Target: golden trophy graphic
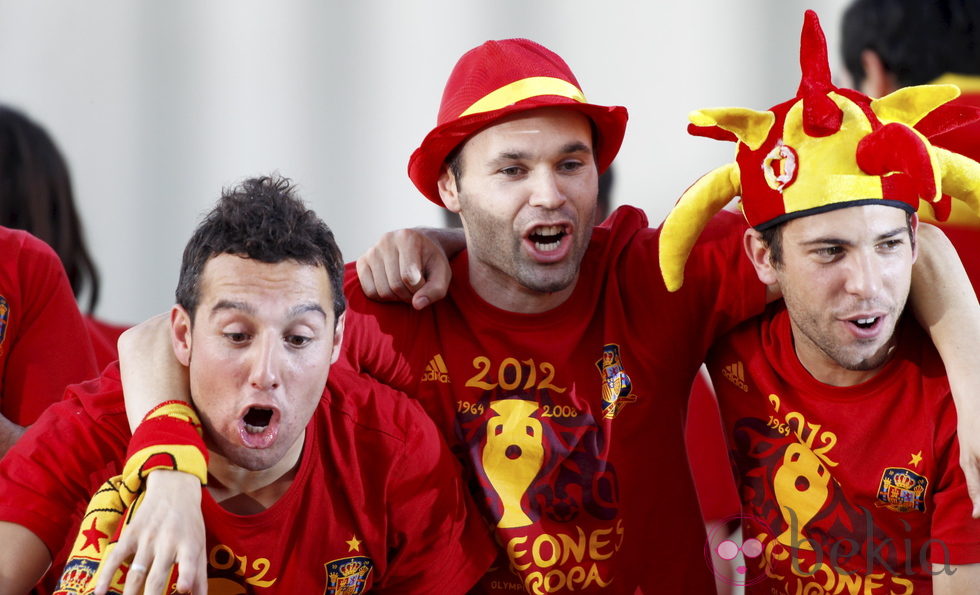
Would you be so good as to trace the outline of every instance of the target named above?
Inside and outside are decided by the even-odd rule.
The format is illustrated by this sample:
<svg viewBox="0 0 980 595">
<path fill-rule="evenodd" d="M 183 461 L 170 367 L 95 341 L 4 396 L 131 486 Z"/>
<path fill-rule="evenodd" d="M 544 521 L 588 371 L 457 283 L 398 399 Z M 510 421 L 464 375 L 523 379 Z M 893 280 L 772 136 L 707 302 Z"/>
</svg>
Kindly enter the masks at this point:
<svg viewBox="0 0 980 595">
<path fill-rule="evenodd" d="M 539 420 L 530 417 L 538 408 L 538 404 L 518 399 L 495 401 L 489 407 L 498 414 L 487 421 L 487 439 L 482 458 L 485 474 L 501 500 L 504 511 L 497 527 L 512 528 L 531 525 L 533 520 L 524 512 L 521 502 L 525 492 L 542 467 L 544 451 L 542 440 L 542 426 Z"/>
<path fill-rule="evenodd" d="M 829 471 L 816 454 L 802 444 L 795 442 L 788 446 L 784 454 L 782 465 L 776 473 L 773 482 L 773 486 L 781 513 L 788 526 L 786 530 L 777 537 L 777 541 L 784 545 L 812 551 L 813 548 L 803 534 L 803 528 L 823 507 L 829 494 L 828 485 L 830 478 Z"/>
</svg>

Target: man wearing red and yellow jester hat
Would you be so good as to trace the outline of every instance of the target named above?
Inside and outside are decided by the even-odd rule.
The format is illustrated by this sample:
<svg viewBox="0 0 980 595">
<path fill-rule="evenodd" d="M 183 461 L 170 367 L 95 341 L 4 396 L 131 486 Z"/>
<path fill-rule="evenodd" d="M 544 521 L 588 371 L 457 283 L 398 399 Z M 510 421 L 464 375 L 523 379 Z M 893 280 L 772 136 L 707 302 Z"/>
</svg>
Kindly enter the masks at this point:
<svg viewBox="0 0 980 595">
<path fill-rule="evenodd" d="M 685 257 L 706 219 L 738 194 L 749 228 L 743 246 L 761 281 L 779 286 L 784 299 L 714 344 L 707 365 L 714 378 L 742 503 L 742 544 L 708 542 L 719 554 L 741 552 L 746 562 L 725 578 L 746 586 L 747 593 L 976 593 L 980 587 L 980 521 L 971 518 L 971 504 L 959 459 L 956 412 L 940 356 L 911 316 L 903 314 L 911 284 L 929 289 L 947 281 L 942 277 L 912 280 L 913 261 L 930 257 L 916 248 L 919 237 L 939 232 L 919 225 L 915 212 L 920 200 L 943 204 L 955 197 L 976 213 L 980 210 L 980 163 L 933 146 L 913 127 L 917 121 L 957 95 L 955 86 L 912 86 L 877 100 L 831 84 L 824 37 L 814 12 L 806 12 L 800 57 L 804 75 L 797 96 L 766 111 L 731 108 L 694 111 L 692 134 L 737 141 L 736 161 L 705 176 L 686 193 L 666 220 L 661 237 L 661 267 L 669 288 L 682 284 Z M 970 121 L 971 114 L 961 111 L 950 127 Z"/>
</svg>

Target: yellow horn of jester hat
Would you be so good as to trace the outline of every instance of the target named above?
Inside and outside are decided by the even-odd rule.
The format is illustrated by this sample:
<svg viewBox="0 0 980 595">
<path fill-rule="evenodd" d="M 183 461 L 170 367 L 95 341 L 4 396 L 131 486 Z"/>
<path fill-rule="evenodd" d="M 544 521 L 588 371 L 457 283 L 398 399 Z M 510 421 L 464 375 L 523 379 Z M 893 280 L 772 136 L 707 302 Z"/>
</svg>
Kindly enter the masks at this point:
<svg viewBox="0 0 980 595">
<path fill-rule="evenodd" d="M 960 94 L 954 85 L 926 85 L 904 88 L 875 101 L 857 91 L 835 87 L 831 82 L 825 39 L 815 12 L 806 11 L 801 38 L 802 79 L 796 97 L 763 112 L 742 108 L 703 109 L 690 114 L 689 134 L 737 142 L 735 163 L 727 164 L 701 178 L 683 194 L 663 224 L 660 237 L 660 265 L 667 289 L 674 292 L 682 286 L 684 265 L 697 239 L 711 217 L 738 195 L 748 224 L 760 231 L 794 218 L 834 209 L 865 204 L 886 204 L 914 212 L 922 199 L 934 204 L 938 212 L 948 212 L 950 196 L 964 201 L 980 215 L 980 163 L 932 145 L 914 126 L 925 116 Z M 946 131 L 977 120 L 980 113 L 949 110 L 938 130 Z"/>
</svg>

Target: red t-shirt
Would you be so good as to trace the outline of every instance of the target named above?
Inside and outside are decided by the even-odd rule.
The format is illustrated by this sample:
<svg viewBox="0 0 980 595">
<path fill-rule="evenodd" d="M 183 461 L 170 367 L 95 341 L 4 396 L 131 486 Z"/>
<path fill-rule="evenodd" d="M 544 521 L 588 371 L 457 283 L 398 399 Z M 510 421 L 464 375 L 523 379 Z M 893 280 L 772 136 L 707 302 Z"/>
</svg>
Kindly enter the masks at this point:
<svg viewBox="0 0 980 595">
<path fill-rule="evenodd" d="M 740 486 L 744 540 L 758 539 L 763 548 L 747 558 L 746 574 L 731 578 L 747 584 L 747 593 L 809 593 L 818 584 L 828 592 L 894 593 L 931 592 L 930 562 L 956 564 L 980 563 L 980 521 L 971 520 L 971 505 L 958 461 L 956 414 L 942 362 L 924 333 L 911 322 L 900 324 L 897 352 L 875 377 L 857 386 L 836 388 L 816 381 L 797 360 L 786 309 L 780 302 L 770 307 L 765 316 L 742 326 L 715 345 L 707 363 L 713 377 Z"/>
<path fill-rule="evenodd" d="M 60 261 L 49 246 L 26 232 L 0 227 L 0 324 L 0 413 L 20 426 L 33 423 L 47 406 L 60 400 L 69 384 L 96 377 L 98 372 L 86 326 L 78 308 Z"/>
<path fill-rule="evenodd" d="M 764 292 L 740 247 L 745 224 L 737 214 L 725 213 L 709 226 L 689 262 L 683 289 L 668 294 L 658 270 L 658 237 L 640 210 L 623 206 L 594 233 L 573 294 L 562 305 L 541 314 L 520 314 L 497 309 L 480 298 L 468 283 L 467 253 L 455 258 L 449 297 L 418 313 L 407 305 L 372 302 L 362 294 L 352 267 L 345 286 L 350 305 L 342 360 L 418 398 L 466 466 L 474 496 L 496 531 L 503 555 L 479 586 L 485 592 L 526 592 L 661 593 L 714 593 L 714 582 L 703 556 L 705 536 L 684 451 L 684 415 L 691 382 L 712 339 L 763 308 Z"/>
<path fill-rule="evenodd" d="M 323 593 L 346 586 L 349 593 L 374 592 L 409 593 L 464 593 L 484 571 L 495 554 L 483 522 L 469 511 L 457 464 L 432 423 L 415 402 L 371 380 L 338 368 L 332 371 L 321 403 L 307 429 L 303 455 L 295 480 L 277 503 L 257 515 L 239 516 L 223 510 L 205 490 L 202 501 L 207 534 L 209 586 L 213 592 L 260 593 Z M 43 539 L 52 552 L 61 548 L 91 493 L 109 476 L 119 472 L 129 438 L 117 366 L 110 366 L 101 378 L 72 388 L 72 396 L 44 414 L 0 464 L 0 519 L 23 525 Z M 91 460 L 112 460 L 112 465 L 94 472 Z"/>
</svg>

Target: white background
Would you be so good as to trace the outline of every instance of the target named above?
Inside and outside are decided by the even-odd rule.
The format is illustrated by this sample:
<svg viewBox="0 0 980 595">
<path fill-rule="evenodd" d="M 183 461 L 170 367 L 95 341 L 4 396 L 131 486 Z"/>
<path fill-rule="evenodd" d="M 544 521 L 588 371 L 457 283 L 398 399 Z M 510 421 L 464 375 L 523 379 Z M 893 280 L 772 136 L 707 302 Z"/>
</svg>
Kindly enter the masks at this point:
<svg viewBox="0 0 980 595">
<path fill-rule="evenodd" d="M 616 168 L 615 204 L 630 203 L 646 208 L 653 224 L 659 222 L 679 194 L 700 175 L 732 159 L 733 144 L 686 136 L 686 114 L 693 109 L 728 105 L 764 109 L 794 96 L 799 80 L 798 51 L 803 9 L 817 9 L 826 32 L 836 84 L 847 84 L 838 59 L 838 22 L 845 0 L 687 0 L 671 2 L 629 2 L 622 0 L 349 0 L 92 0 L 84 2 L 45 0 L 0 0 L 0 100 L 22 110 L 49 130 L 69 162 L 88 240 L 104 281 L 98 314 L 111 321 L 134 322 L 170 307 L 182 248 L 199 218 L 217 199 L 221 188 L 253 175 L 277 171 L 297 181 L 303 198 L 332 226 L 347 260 L 357 257 L 384 231 L 398 227 L 440 224 L 441 212 L 418 193 L 405 174 L 409 155 L 433 125 L 446 77 L 460 54 L 490 38 L 529 37 L 562 55 L 571 66 L 591 103 L 627 105 L 631 121 Z"/>
</svg>

